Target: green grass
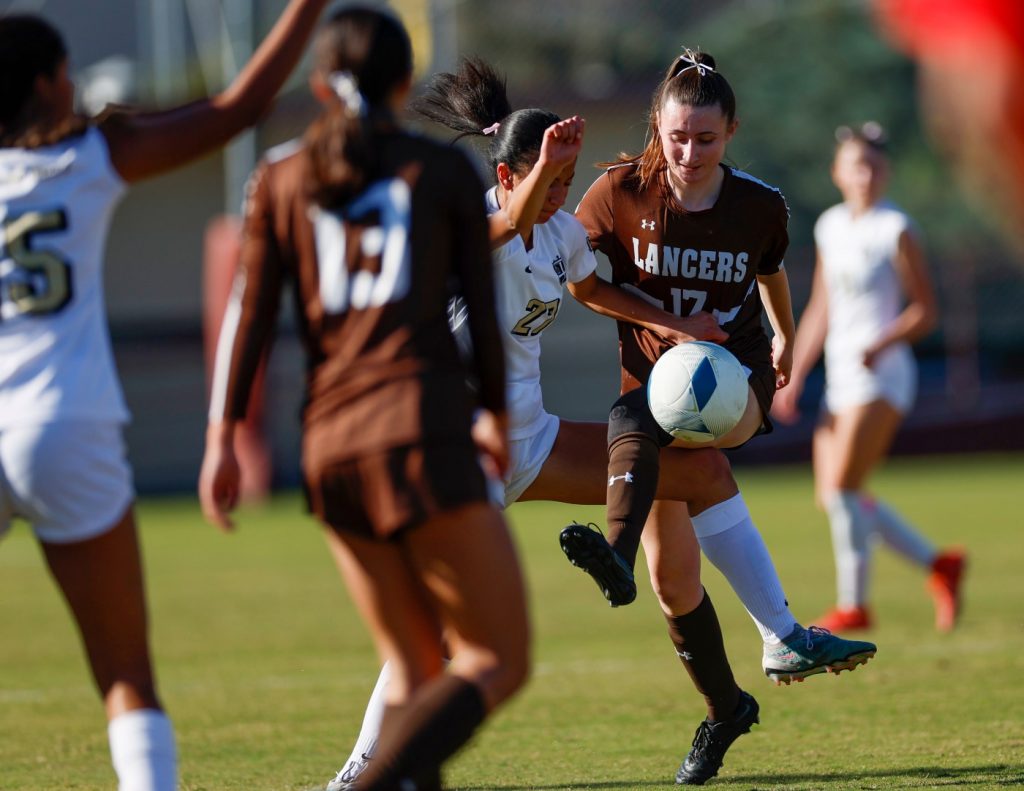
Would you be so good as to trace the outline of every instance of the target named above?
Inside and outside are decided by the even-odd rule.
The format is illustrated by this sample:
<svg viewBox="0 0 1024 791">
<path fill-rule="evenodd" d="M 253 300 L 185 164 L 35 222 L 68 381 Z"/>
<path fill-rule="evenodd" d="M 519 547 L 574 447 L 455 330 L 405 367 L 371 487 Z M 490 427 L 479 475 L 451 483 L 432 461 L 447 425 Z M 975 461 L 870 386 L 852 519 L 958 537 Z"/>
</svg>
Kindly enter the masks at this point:
<svg viewBox="0 0 1024 791">
<path fill-rule="evenodd" d="M 720 576 L 709 566 L 704 577 L 719 612 L 736 676 L 760 700 L 762 725 L 736 743 L 715 786 L 726 788 L 994 788 L 1024 786 L 1024 544 L 1020 532 L 1024 456 L 895 461 L 878 477 L 875 491 L 921 525 L 939 543 L 964 543 L 970 550 L 967 608 L 960 630 L 949 636 L 936 635 L 922 573 L 881 552 L 873 575 L 879 657 L 857 672 L 777 689 L 761 676 L 759 636 Z M 349 751 L 377 668 L 374 653 L 318 534 L 293 495 L 240 515 L 241 531 L 230 538 L 203 524 L 192 499 L 146 500 L 140 506 L 161 690 L 178 732 L 183 790 L 321 788 Z M 611 611 L 586 576 L 568 566 L 557 547 L 557 529 L 572 519 L 600 521 L 601 510 L 526 503 L 509 511 L 528 576 L 536 638 L 534 677 L 526 691 L 499 714 L 452 764 L 447 778 L 454 789 L 667 789 L 704 710 L 669 642 L 654 598 L 646 584 L 632 607 Z M 73 628 L 30 535 L 22 524 L 0 546 L 0 789 L 113 789 L 102 713 L 88 678 Z M 831 603 L 833 575 L 826 523 L 813 507 L 806 467 L 740 473 L 741 486 L 775 558 L 796 616 L 808 620 Z"/>
</svg>

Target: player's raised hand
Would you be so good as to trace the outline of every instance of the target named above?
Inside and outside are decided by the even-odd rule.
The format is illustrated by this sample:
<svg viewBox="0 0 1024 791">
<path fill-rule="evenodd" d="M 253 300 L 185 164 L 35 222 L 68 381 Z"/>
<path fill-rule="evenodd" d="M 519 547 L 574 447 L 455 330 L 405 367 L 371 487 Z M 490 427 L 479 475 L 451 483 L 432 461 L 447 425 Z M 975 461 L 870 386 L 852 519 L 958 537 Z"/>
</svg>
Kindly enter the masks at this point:
<svg viewBox="0 0 1024 791">
<path fill-rule="evenodd" d="M 566 166 L 572 164 L 577 157 L 581 149 L 585 125 L 585 120 L 576 115 L 547 127 L 543 136 L 539 161 L 553 165 Z"/>
<path fill-rule="evenodd" d="M 241 475 L 239 465 L 234 451 L 233 431 L 223 423 L 210 425 L 207 432 L 206 448 L 200 474 L 198 487 L 201 506 L 204 517 L 212 524 L 226 532 L 233 532 L 235 525 L 229 514 L 237 505 L 239 500 Z"/>
</svg>

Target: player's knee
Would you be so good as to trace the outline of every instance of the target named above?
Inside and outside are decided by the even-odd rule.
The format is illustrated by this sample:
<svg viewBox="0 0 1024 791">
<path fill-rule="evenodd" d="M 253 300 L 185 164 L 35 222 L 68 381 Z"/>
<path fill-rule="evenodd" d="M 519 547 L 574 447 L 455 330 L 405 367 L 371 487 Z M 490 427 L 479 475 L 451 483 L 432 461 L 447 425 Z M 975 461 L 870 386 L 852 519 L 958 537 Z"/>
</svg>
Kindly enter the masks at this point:
<svg viewBox="0 0 1024 791">
<path fill-rule="evenodd" d="M 525 644 L 505 647 L 500 650 L 472 649 L 465 653 L 453 663 L 466 678 L 480 687 L 488 704 L 489 709 L 499 704 L 511 696 L 525 684 L 529 676 L 530 670 L 529 647 Z"/>
<path fill-rule="evenodd" d="M 620 439 L 631 436 L 648 436 L 663 445 L 668 444 L 662 441 L 662 431 L 652 416 L 644 398 L 642 390 L 634 390 L 621 397 L 613 407 L 609 414 L 608 431 L 608 442 L 609 448 Z"/>
<path fill-rule="evenodd" d="M 684 614 L 693 610 L 700 604 L 703 594 L 698 565 L 688 573 L 673 564 L 662 564 L 651 570 L 651 584 L 663 611 L 673 614 Z"/>
</svg>

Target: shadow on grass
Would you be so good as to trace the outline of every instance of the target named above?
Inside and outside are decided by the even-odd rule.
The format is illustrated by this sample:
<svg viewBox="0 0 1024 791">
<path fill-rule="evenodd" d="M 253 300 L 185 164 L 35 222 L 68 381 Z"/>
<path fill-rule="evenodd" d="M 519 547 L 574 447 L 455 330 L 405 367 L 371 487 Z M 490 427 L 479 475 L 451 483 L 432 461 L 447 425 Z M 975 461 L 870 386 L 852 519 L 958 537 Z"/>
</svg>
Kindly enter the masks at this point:
<svg viewBox="0 0 1024 791">
<path fill-rule="evenodd" d="M 891 781 L 893 787 L 911 787 L 927 783 L 928 787 L 951 786 L 1024 787 L 1024 767 L 1001 764 L 958 767 L 939 767 L 933 766 L 852 773 L 844 772 L 747 774 L 719 777 L 712 780 L 713 786 L 738 786 L 749 789 L 786 787 L 786 785 L 835 783 L 850 787 L 859 786 L 859 781 L 872 780 Z M 671 779 L 661 780 L 637 780 L 565 783 L 540 785 L 498 784 L 459 786 L 452 791 L 511 791 L 515 789 L 529 789 L 533 791 L 565 791 L 569 789 L 624 789 L 666 787 L 675 786 Z"/>
</svg>

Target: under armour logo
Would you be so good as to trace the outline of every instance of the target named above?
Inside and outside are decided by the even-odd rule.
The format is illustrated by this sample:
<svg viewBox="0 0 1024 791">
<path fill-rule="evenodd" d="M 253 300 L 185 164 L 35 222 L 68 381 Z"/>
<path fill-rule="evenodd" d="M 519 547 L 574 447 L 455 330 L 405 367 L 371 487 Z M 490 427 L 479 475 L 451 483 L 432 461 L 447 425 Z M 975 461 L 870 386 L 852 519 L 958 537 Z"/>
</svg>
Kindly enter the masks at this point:
<svg viewBox="0 0 1024 791">
<path fill-rule="evenodd" d="M 644 230 L 654 230 L 656 224 L 655 220 L 651 220 L 641 219 L 641 228 Z"/>
<path fill-rule="evenodd" d="M 677 650 L 677 655 L 682 659 L 689 662 L 693 660 L 693 655 L 686 651 L 681 652 Z"/>
<path fill-rule="evenodd" d="M 615 481 L 619 480 L 623 480 L 627 483 L 632 483 L 634 479 L 632 472 L 628 472 L 624 474 L 619 476 L 610 476 L 608 484 L 609 487 L 613 485 Z"/>
</svg>

